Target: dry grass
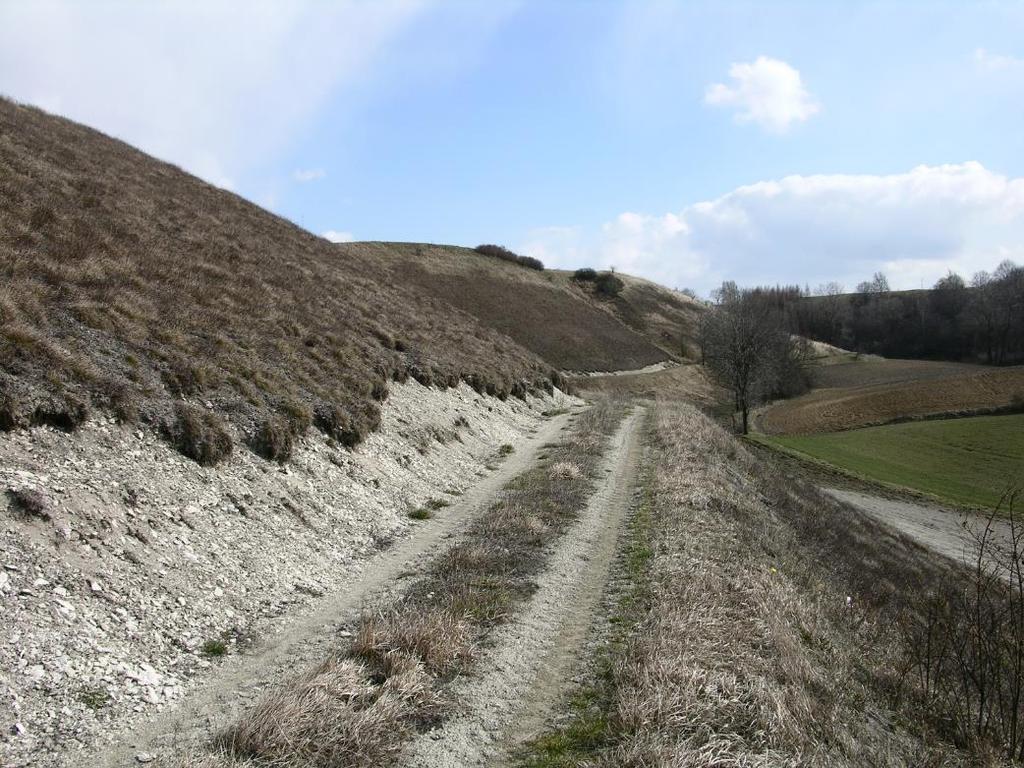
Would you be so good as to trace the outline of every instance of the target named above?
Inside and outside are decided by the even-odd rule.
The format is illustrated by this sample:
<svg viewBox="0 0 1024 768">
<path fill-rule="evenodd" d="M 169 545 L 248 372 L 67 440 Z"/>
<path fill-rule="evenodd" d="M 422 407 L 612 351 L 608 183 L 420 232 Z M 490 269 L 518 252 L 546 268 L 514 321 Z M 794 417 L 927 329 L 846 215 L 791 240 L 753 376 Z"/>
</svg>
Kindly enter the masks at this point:
<svg viewBox="0 0 1024 768">
<path fill-rule="evenodd" d="M 751 458 L 737 442 L 691 406 L 660 402 L 646 493 L 650 500 L 650 522 L 634 545 L 646 551 L 642 590 L 629 596 L 632 621 L 586 707 L 576 709 L 575 721 L 546 739 L 525 761 L 532 766 L 840 766 L 981 765 L 985 759 L 941 741 L 929 716 L 903 694 L 904 645 L 894 617 L 917 611 L 923 585 L 955 585 L 960 571 L 943 560 Z"/>
<path fill-rule="evenodd" d="M 290 419 L 295 408 L 317 416 L 314 425 L 350 445 L 375 427 L 389 380 L 412 377 L 426 384 L 449 387 L 464 379 L 480 391 L 504 397 L 551 387 L 553 373 L 545 363 L 490 327 L 440 301 L 418 284 L 393 281 L 385 267 L 356 257 L 274 215 L 94 131 L 31 108 L 0 100 L 0 429 L 36 423 L 72 430 L 94 407 L 175 430 L 174 403 L 183 399 L 200 404 L 230 425 L 236 441 L 250 442 L 274 418 Z M 279 459 L 288 452 L 281 442 L 266 452 Z"/>
<path fill-rule="evenodd" d="M 691 352 L 700 306 L 685 297 L 653 283 L 621 275 L 626 287 L 614 300 L 596 295 L 593 284 L 573 280 L 570 272 L 547 270 L 539 272 L 496 260 L 483 259 L 471 249 L 429 245 L 366 243 L 336 245 L 347 257 L 375 265 L 385 265 L 392 280 L 442 300 L 478 318 L 485 325 L 502 332 L 559 369 L 580 371 L 637 369 L 681 354 L 684 347 Z"/>
<path fill-rule="evenodd" d="M 573 388 L 582 393 L 599 394 L 610 396 L 650 398 L 661 397 L 676 398 L 698 403 L 706 407 L 712 407 L 727 399 L 728 394 L 709 379 L 703 366 L 695 364 L 686 364 L 648 373 L 608 376 L 570 377 L 568 380 Z"/>
<path fill-rule="evenodd" d="M 433 562 L 428 572 L 392 605 L 364 614 L 351 642 L 320 666 L 273 690 L 215 742 L 225 761 L 251 760 L 262 766 L 353 766 L 390 764 L 412 733 L 435 725 L 453 704 L 444 697 L 444 683 L 472 666 L 476 649 L 494 626 L 504 620 L 535 589 L 534 578 L 544 567 L 551 543 L 567 531 L 588 500 L 602 452 L 625 411 L 621 404 L 607 401 L 580 416 L 570 438 L 550 449 L 552 466 L 544 464 L 515 478 L 504 488 L 499 501 L 472 524 L 461 539 Z"/>
<path fill-rule="evenodd" d="M 882 361 L 843 364 L 821 368 L 819 374 L 832 387 L 815 390 L 805 395 L 771 405 L 754 417 L 757 428 L 766 434 L 773 435 L 831 432 L 917 419 L 972 414 L 976 415 L 1024 408 L 1024 367 L 994 369 L 962 364 L 915 361 Z"/>
</svg>

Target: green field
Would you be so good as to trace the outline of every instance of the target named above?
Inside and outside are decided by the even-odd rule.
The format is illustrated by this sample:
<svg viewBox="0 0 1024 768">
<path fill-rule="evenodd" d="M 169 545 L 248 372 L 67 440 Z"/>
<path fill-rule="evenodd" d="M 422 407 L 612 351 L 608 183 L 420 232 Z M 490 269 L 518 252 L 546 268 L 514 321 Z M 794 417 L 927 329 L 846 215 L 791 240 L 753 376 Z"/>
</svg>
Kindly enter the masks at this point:
<svg viewBox="0 0 1024 768">
<path fill-rule="evenodd" d="M 958 504 L 979 507 L 994 507 L 1009 483 L 1024 487 L 1024 414 L 914 422 L 805 436 L 756 436 L 759 440 L 804 454 L 865 478 L 914 489 Z"/>
</svg>

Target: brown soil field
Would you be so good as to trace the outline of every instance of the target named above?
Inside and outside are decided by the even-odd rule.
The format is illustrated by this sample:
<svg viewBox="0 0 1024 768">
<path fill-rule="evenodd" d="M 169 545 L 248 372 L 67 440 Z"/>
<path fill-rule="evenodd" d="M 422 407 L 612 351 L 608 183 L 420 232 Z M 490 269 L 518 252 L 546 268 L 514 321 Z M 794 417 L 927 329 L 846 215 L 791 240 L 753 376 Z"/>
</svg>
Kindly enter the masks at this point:
<svg viewBox="0 0 1024 768">
<path fill-rule="evenodd" d="M 988 367 L 974 364 L 936 361 L 887 359 L 872 357 L 865 357 L 857 361 L 835 362 L 816 367 L 813 374 L 814 388 L 846 388 L 885 384 L 894 384 L 939 379 L 992 370 Z"/>
<path fill-rule="evenodd" d="M 838 431 L 908 420 L 982 414 L 1012 409 L 1024 400 L 1024 367 L 994 369 L 963 364 L 892 360 L 830 366 L 821 369 L 819 381 L 827 385 L 800 397 L 771 404 L 755 414 L 754 427 L 765 434 L 807 434 Z"/>
</svg>

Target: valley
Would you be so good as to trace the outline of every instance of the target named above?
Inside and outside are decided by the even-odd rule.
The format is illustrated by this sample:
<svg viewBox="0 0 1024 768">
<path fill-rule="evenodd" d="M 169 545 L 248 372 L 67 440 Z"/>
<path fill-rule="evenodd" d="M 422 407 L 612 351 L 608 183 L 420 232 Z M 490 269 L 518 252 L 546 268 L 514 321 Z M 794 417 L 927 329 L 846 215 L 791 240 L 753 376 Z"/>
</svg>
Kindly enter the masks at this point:
<svg viewBox="0 0 1024 768">
<path fill-rule="evenodd" d="M 334 768 L 342 766 L 525 766 L 809 765 L 818 766 L 993 765 L 1020 740 L 1007 724 L 1015 706 L 1001 688 L 998 708 L 947 670 L 978 654 L 941 655 L 984 638 L 1024 649 L 1012 617 L 1021 595 L 1019 498 L 1003 493 L 1021 473 L 1024 367 L 881 358 L 798 336 L 773 290 L 723 286 L 713 303 L 610 268 L 555 269 L 503 247 L 384 242 L 333 242 L 97 131 L 26 105 L 0 99 L 0 480 L 2 520 L 0 686 L 6 708 L 0 751 L 4 768 L 152 765 L 156 768 Z M 963 518 L 994 531 L 987 551 L 972 557 Z M 974 633 L 965 594 L 983 597 L 993 625 Z M 1015 677 L 998 654 L 984 673 L 1003 683 Z"/>
</svg>

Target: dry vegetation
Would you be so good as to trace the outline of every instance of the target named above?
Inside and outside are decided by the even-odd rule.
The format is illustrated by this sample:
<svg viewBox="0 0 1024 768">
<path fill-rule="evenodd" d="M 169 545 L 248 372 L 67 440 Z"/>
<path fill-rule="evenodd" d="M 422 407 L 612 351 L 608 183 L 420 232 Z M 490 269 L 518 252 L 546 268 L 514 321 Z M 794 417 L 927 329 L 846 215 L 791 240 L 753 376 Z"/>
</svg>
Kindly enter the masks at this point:
<svg viewBox="0 0 1024 768">
<path fill-rule="evenodd" d="M 551 386 L 554 374 L 543 362 L 501 334 L 426 293 L 422 285 L 390 281 L 386 272 L 239 198 L 94 131 L 31 108 L 0 100 L 0 430 L 36 423 L 72 430 L 95 408 L 110 409 L 126 422 L 140 419 L 158 425 L 195 459 L 213 464 L 231 449 L 223 437 L 235 431 L 269 459 L 287 459 L 291 437 L 312 425 L 349 445 L 374 428 L 389 380 L 411 378 L 447 387 L 463 379 L 479 390 L 504 397 Z M 182 399 L 193 403 L 192 409 L 175 409 Z"/>
<path fill-rule="evenodd" d="M 485 259 L 471 249 L 444 246 L 372 243 L 354 243 L 335 246 L 342 252 L 369 265 L 386 265 L 389 279 L 445 301 L 473 315 L 484 324 L 506 334 L 560 370 L 605 371 L 634 369 L 694 351 L 693 339 L 702 306 L 683 295 L 643 280 L 618 274 L 625 286 L 615 298 L 601 295 L 591 282 L 573 280 L 572 273 L 550 270 L 538 271 L 497 259 Z"/>
<path fill-rule="evenodd" d="M 492 627 L 502 622 L 536 587 L 534 578 L 545 566 L 551 544 L 567 531 L 589 499 L 602 453 L 625 411 L 621 403 L 608 400 L 582 414 L 566 440 L 550 448 L 544 461 L 507 484 L 498 501 L 393 604 L 366 612 L 357 626 L 351 643 L 318 666 L 265 695 L 240 721 L 217 739 L 215 757 L 200 755 L 169 763 L 176 766 L 256 764 L 278 766 L 364 766 L 388 764 L 400 753 L 408 737 L 437 723 L 454 704 L 445 697 L 444 683 L 472 665 L 476 649 Z"/>
<path fill-rule="evenodd" d="M 727 399 L 727 393 L 710 380 L 703 366 L 694 363 L 669 367 L 663 370 L 644 373 L 602 376 L 569 377 L 568 381 L 573 388 L 584 394 L 600 394 L 627 397 L 654 398 L 659 396 L 682 399 L 698 403 L 706 407 L 713 407 Z"/>
<path fill-rule="evenodd" d="M 654 448 L 646 474 L 644 502 L 633 526 L 625 564 L 632 586 L 621 597 L 611 644 L 588 667 L 599 670 L 596 681 L 575 698 L 570 721 L 533 744 L 523 761 L 530 766 L 877 766 L 998 764 L 1001 744 L 957 731 L 945 710 L 909 674 L 919 641 L 907 642 L 907 628 L 928 618 L 921 595 L 931 592 L 951 606 L 960 589 L 973 585 L 966 572 L 749 456 L 735 441 L 689 405 L 659 402 Z"/>
<path fill-rule="evenodd" d="M 817 389 L 803 396 L 773 404 L 756 416 L 755 423 L 760 432 L 771 435 L 831 432 L 922 418 L 1002 412 L 1024 408 L 1024 367 L 994 369 L 947 363 L 928 363 L 921 361 L 885 361 L 843 364 L 822 368 L 820 374 L 833 388 Z"/>
</svg>

